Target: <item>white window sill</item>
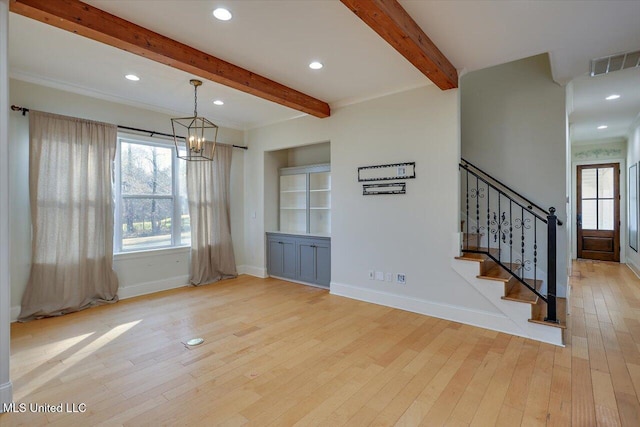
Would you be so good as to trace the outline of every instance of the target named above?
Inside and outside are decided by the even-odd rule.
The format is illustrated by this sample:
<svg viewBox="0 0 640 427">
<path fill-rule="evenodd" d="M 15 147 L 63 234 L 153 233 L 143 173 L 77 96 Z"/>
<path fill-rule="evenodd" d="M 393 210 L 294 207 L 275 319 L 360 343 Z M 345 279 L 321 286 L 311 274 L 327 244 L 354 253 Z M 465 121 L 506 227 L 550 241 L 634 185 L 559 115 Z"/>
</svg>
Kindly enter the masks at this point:
<svg viewBox="0 0 640 427">
<path fill-rule="evenodd" d="M 181 246 L 177 247 L 173 247 L 153 249 L 137 251 L 114 253 L 114 261 L 134 259 L 140 258 L 144 258 L 169 255 L 176 254 L 188 253 L 192 247 L 188 246 Z"/>
</svg>

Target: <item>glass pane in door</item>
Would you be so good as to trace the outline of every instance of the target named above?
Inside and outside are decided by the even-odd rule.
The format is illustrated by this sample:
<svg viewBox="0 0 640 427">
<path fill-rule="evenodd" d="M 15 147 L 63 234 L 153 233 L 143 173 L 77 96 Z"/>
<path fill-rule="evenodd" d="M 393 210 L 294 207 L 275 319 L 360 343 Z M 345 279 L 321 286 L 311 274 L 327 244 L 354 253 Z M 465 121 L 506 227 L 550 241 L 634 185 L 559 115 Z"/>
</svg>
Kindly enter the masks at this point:
<svg viewBox="0 0 640 427">
<path fill-rule="evenodd" d="M 598 230 L 614 230 L 614 202 L 612 198 L 608 200 L 598 200 Z"/>
<path fill-rule="evenodd" d="M 590 230 L 615 230 L 614 196 L 615 188 L 615 171 L 614 167 L 607 166 L 582 169 L 581 176 L 581 196 L 582 218 L 582 228 Z"/>
<path fill-rule="evenodd" d="M 582 200 L 582 228 L 589 230 L 597 230 L 597 200 Z"/>
<path fill-rule="evenodd" d="M 611 167 L 607 168 L 598 168 L 598 198 L 613 198 L 614 188 L 614 180 L 613 182 L 614 169 Z"/>
<path fill-rule="evenodd" d="M 581 183 L 582 187 L 582 198 L 597 198 L 597 169 L 582 169 L 582 181 Z"/>
</svg>

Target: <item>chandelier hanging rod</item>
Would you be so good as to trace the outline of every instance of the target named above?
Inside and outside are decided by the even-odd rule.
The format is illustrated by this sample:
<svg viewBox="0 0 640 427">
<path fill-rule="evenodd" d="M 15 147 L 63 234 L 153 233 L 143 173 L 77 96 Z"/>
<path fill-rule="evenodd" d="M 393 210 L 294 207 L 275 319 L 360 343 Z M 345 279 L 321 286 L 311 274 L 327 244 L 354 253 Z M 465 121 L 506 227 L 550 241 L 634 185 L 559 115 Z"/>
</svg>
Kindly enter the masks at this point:
<svg viewBox="0 0 640 427">
<path fill-rule="evenodd" d="M 125 126 L 118 125 L 116 126 L 120 129 L 138 132 L 142 133 L 149 134 L 150 137 L 159 136 L 165 137 L 173 139 L 174 137 L 173 135 L 161 132 L 154 131 L 137 128 Z M 21 112 L 24 117 L 30 110 L 27 108 L 15 105 L 11 105 L 11 111 Z M 218 145 L 227 146 L 232 146 L 233 148 L 237 148 L 245 150 L 249 148 L 246 146 L 242 146 L 231 144 L 217 143 Z M 178 137 L 183 139 L 185 137 Z"/>
</svg>

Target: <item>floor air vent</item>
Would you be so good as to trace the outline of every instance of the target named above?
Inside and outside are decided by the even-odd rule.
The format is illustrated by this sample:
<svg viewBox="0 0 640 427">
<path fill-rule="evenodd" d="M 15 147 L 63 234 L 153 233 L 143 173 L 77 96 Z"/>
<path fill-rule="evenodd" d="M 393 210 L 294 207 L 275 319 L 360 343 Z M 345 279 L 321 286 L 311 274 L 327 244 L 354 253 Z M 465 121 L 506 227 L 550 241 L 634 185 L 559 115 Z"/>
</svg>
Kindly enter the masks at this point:
<svg viewBox="0 0 640 427">
<path fill-rule="evenodd" d="M 612 72 L 630 68 L 640 67 L 640 51 L 634 51 L 591 60 L 591 70 L 590 75 L 594 76 L 606 74 Z"/>
</svg>

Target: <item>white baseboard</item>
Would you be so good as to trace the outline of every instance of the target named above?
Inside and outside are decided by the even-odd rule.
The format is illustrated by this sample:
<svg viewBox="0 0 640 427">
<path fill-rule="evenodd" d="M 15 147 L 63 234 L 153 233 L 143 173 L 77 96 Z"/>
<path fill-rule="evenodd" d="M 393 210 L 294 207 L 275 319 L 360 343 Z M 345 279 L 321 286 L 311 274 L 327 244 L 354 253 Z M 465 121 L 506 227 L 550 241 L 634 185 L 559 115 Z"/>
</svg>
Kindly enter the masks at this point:
<svg viewBox="0 0 640 427">
<path fill-rule="evenodd" d="M 125 299 L 148 294 L 177 288 L 187 286 L 189 282 L 189 275 L 183 275 L 162 280 L 142 283 L 118 288 L 118 297 L 121 299 Z"/>
<path fill-rule="evenodd" d="M 261 268 L 248 265 L 238 265 L 237 268 L 238 274 L 245 274 L 260 278 L 267 278 L 268 276 L 265 268 Z"/>
<path fill-rule="evenodd" d="M 189 282 L 189 275 L 183 275 L 157 281 L 144 282 L 142 283 L 126 286 L 120 286 L 118 290 L 118 295 L 119 299 L 126 299 L 172 289 L 188 286 Z M 16 322 L 20 313 L 21 307 L 19 306 L 15 306 L 11 308 L 11 322 Z M 240 273 L 240 269 L 238 266 L 238 272 L 241 274 L 252 274 L 250 273 Z"/>
<path fill-rule="evenodd" d="M 330 289 L 331 294 L 404 310 L 412 312 L 457 322 L 516 335 L 522 335 L 514 328 L 509 328 L 511 321 L 505 322 L 506 316 L 501 313 L 495 313 L 477 310 L 472 310 L 464 307 L 430 301 L 374 290 L 338 283 L 332 281 Z"/>
<path fill-rule="evenodd" d="M 485 311 L 469 309 L 464 307 L 430 301 L 363 288 L 354 286 L 331 282 L 331 294 L 412 312 L 442 319 L 527 338 L 533 338 L 503 313 L 494 313 Z M 528 328 L 550 330 L 550 337 L 538 336 L 532 339 L 565 347 L 560 343 L 561 337 L 555 335 L 561 334 L 560 329 L 549 327 L 528 322 Z"/>
<path fill-rule="evenodd" d="M 639 278 L 640 278 L 640 268 L 629 258 L 628 260 L 627 258 L 626 264 L 631 271 Z"/>
<path fill-rule="evenodd" d="M 13 399 L 13 393 L 12 384 L 10 381 L 0 385 L 0 413 L 4 412 L 3 409 L 4 405 L 12 403 Z"/>
<path fill-rule="evenodd" d="M 189 275 L 184 275 L 161 280 L 141 283 L 124 287 L 119 287 L 118 294 L 119 299 L 126 299 L 181 287 L 188 286 L 189 282 Z M 21 310 L 21 306 L 11 307 L 11 322 L 16 322 Z"/>
</svg>

